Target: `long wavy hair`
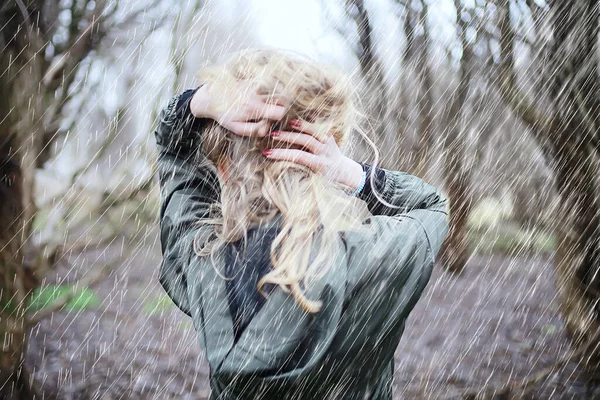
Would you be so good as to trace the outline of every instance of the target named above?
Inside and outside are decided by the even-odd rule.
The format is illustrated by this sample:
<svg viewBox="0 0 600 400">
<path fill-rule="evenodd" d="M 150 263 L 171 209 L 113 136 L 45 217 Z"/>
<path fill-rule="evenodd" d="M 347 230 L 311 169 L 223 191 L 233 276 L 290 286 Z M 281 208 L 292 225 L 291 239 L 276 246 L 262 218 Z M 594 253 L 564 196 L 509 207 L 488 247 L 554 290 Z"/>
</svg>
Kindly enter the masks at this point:
<svg viewBox="0 0 600 400">
<path fill-rule="evenodd" d="M 267 283 L 277 284 L 291 295 L 306 312 L 318 312 L 323 304 L 305 297 L 304 289 L 310 282 L 323 276 L 332 264 L 338 250 L 340 231 L 365 229 L 361 222 L 370 215 L 364 203 L 348 193 L 346 188 L 297 163 L 266 159 L 261 152 L 268 148 L 299 148 L 268 137 L 240 137 L 214 122 L 203 132 L 202 151 L 215 166 L 226 165 L 227 179 L 222 181 L 220 203 L 212 206 L 209 218 L 200 220 L 200 224 L 214 226 L 213 240 L 200 244 L 197 236 L 193 242 L 197 256 L 214 256 L 225 244 L 243 239 L 246 244 L 248 230 L 281 216 L 281 229 L 269 248 L 272 270 L 259 280 L 258 289 L 263 295 L 262 286 Z M 279 126 L 284 127 L 294 118 L 312 125 L 317 140 L 324 141 L 332 135 L 340 146 L 352 130 L 358 131 L 372 143 L 360 129 L 354 87 L 347 76 L 335 67 L 319 64 L 307 58 L 291 53 L 268 49 L 242 51 L 232 55 L 224 63 L 202 69 L 199 75 L 201 82 L 210 83 L 210 93 L 218 94 L 221 108 L 231 107 L 247 94 L 234 92 L 232 82 L 247 80 L 251 87 L 266 98 L 285 98 L 289 107 Z"/>
</svg>

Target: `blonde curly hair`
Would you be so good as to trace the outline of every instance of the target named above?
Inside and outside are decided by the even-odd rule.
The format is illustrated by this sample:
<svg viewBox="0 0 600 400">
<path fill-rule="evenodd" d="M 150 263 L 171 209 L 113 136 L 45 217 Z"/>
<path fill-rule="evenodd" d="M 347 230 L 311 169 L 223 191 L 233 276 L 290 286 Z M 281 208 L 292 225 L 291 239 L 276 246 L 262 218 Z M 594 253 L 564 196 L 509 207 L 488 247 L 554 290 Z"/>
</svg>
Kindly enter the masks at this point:
<svg viewBox="0 0 600 400">
<path fill-rule="evenodd" d="M 214 240 L 201 244 L 194 242 L 195 253 L 200 256 L 213 255 L 227 243 L 247 238 L 248 230 L 259 226 L 280 214 L 282 218 L 281 230 L 271 245 L 270 254 L 272 270 L 260 279 L 257 287 L 260 292 L 265 283 L 275 284 L 291 294 L 305 311 L 314 313 L 320 310 L 322 302 L 308 299 L 302 287 L 324 275 L 332 264 L 340 246 L 339 231 L 365 229 L 361 222 L 370 215 L 364 203 L 346 193 L 346 188 L 296 163 L 266 159 L 261 152 L 268 148 L 297 146 L 275 141 L 269 137 L 240 137 L 214 122 L 203 132 L 202 151 L 215 166 L 227 165 L 227 181 L 222 183 L 221 202 L 211 207 L 211 217 L 198 222 L 214 226 Z M 359 113 L 353 100 L 354 88 L 348 77 L 335 67 L 320 64 L 295 54 L 270 49 L 243 50 L 232 55 L 222 64 L 204 68 L 200 72 L 200 81 L 210 84 L 211 93 L 219 93 L 220 107 L 230 107 L 247 94 L 234 92 L 234 82 L 245 80 L 254 91 L 268 98 L 286 98 L 289 107 L 281 123 L 282 128 L 293 118 L 312 125 L 315 138 L 323 142 L 332 135 L 340 146 L 353 128 L 364 135 L 358 124 Z M 311 259 L 314 250 L 316 256 Z"/>
</svg>

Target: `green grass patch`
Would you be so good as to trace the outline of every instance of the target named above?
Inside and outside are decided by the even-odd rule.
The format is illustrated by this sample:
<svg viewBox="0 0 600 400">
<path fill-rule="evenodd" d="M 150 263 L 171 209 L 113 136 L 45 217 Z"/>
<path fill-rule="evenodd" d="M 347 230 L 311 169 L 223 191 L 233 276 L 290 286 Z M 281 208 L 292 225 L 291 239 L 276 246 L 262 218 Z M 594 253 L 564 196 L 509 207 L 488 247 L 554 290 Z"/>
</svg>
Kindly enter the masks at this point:
<svg viewBox="0 0 600 400">
<path fill-rule="evenodd" d="M 176 306 L 171 299 L 167 294 L 162 294 L 152 298 L 148 300 L 144 306 L 144 312 L 149 315 L 152 315 L 160 313 L 165 312 Z"/>
<path fill-rule="evenodd" d="M 3 313 L 11 314 L 15 312 L 16 311 L 14 303 L 11 299 L 9 299 L 5 302 L 0 302 L 0 313 L 5 314 Z"/>
<path fill-rule="evenodd" d="M 50 215 L 50 210 L 48 209 L 40 209 L 35 213 L 34 217 L 32 227 L 35 232 L 39 232 L 44 230 L 45 229 L 49 219 Z"/>
<path fill-rule="evenodd" d="M 468 218 L 467 225 L 472 229 L 478 230 L 483 228 L 497 225 L 504 221 L 511 219 L 512 210 L 510 206 L 495 198 L 488 197 L 478 202 L 472 209 Z"/>
<path fill-rule="evenodd" d="M 73 289 L 73 285 L 56 285 L 52 284 L 37 288 L 29 299 L 26 311 L 33 312 L 42 310 L 50 305 L 59 298 L 69 294 Z M 83 287 L 77 290 L 75 294 L 64 306 L 67 310 L 78 311 L 96 308 L 101 304 L 101 299 L 91 289 Z"/>
<path fill-rule="evenodd" d="M 542 331 L 547 335 L 552 335 L 556 333 L 557 332 L 557 328 L 555 325 L 551 324 L 547 324 L 543 326 Z"/>
<path fill-rule="evenodd" d="M 508 229 L 500 227 L 484 229 L 470 229 L 468 234 L 470 251 L 477 254 L 505 254 L 521 252 L 527 254 L 543 254 L 552 253 L 556 247 L 556 239 L 554 235 L 545 232 L 533 230 Z"/>
<path fill-rule="evenodd" d="M 467 221 L 469 245 L 471 253 L 478 254 L 513 254 L 521 252 L 525 254 L 531 254 L 550 253 L 554 251 L 556 246 L 556 238 L 552 234 L 536 229 L 522 229 L 512 219 L 512 209 L 511 205 L 496 198 L 488 197 L 478 202 L 472 209 Z"/>
</svg>

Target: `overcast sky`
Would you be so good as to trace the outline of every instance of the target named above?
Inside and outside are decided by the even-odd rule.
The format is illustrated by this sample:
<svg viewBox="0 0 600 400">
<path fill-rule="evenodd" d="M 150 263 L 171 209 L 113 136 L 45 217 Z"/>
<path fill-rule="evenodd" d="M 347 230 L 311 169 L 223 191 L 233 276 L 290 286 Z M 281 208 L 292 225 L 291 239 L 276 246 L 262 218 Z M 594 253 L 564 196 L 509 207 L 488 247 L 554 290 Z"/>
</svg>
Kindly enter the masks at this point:
<svg viewBox="0 0 600 400">
<path fill-rule="evenodd" d="M 252 0 L 252 8 L 253 16 L 256 20 L 256 29 L 261 42 L 268 45 L 297 50 L 326 61 L 333 62 L 346 68 L 352 57 L 350 53 L 351 48 L 340 34 L 331 28 L 339 24 L 342 17 L 338 6 L 342 1 L 333 0 Z M 379 54 L 383 59 L 391 58 L 385 63 L 392 66 L 399 53 L 398 43 L 403 43 L 397 32 L 400 27 L 393 0 L 366 0 L 365 3 L 370 15 Z M 455 10 L 452 0 L 429 0 L 429 22 L 432 26 L 431 33 L 433 40 L 441 47 L 455 39 L 455 32 L 452 24 L 455 17 Z"/>
</svg>

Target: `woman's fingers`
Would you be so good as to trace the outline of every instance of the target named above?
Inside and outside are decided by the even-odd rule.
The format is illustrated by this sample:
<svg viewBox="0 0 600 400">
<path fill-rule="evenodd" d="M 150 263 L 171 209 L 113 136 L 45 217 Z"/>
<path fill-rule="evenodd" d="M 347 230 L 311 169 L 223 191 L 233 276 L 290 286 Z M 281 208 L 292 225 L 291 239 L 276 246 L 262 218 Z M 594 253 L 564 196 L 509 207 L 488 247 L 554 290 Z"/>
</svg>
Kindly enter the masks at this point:
<svg viewBox="0 0 600 400">
<path fill-rule="evenodd" d="M 261 101 L 267 104 L 272 104 L 285 107 L 289 107 L 290 103 L 291 103 L 290 100 L 285 97 L 281 96 L 263 95 L 261 95 L 260 98 Z"/>
<path fill-rule="evenodd" d="M 286 107 L 278 105 L 272 104 L 263 103 L 262 113 L 261 118 L 264 118 L 277 121 L 281 120 L 284 116 L 286 112 Z"/>
<path fill-rule="evenodd" d="M 276 104 L 267 103 L 258 98 L 255 98 L 249 103 L 246 118 L 247 120 L 254 119 L 269 119 L 278 121 L 283 118 L 287 110 L 285 106 Z"/>
<path fill-rule="evenodd" d="M 264 137 L 269 133 L 271 122 L 267 120 L 257 122 L 231 122 L 226 128 L 233 132 L 235 135 L 243 136 Z"/>
<path fill-rule="evenodd" d="M 298 131 L 301 132 L 308 134 L 314 137 L 314 133 L 313 124 L 310 123 L 305 121 L 302 121 L 298 119 L 293 119 L 295 120 L 290 120 L 288 123 L 289 126 Z"/>
<path fill-rule="evenodd" d="M 324 145 L 312 136 L 309 134 L 296 132 L 284 131 L 277 131 L 270 133 L 273 139 L 284 142 L 301 146 L 307 149 L 313 153 L 321 153 Z"/>
<path fill-rule="evenodd" d="M 319 157 L 308 152 L 296 149 L 285 149 L 275 148 L 273 149 L 268 149 L 263 152 L 264 156 L 270 159 L 284 161 L 290 161 L 307 167 L 315 172 L 319 172 L 323 166 Z"/>
</svg>

